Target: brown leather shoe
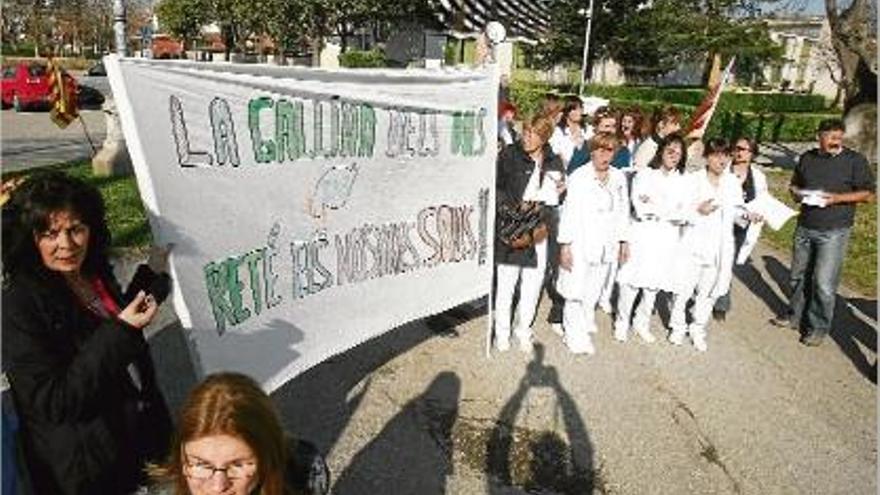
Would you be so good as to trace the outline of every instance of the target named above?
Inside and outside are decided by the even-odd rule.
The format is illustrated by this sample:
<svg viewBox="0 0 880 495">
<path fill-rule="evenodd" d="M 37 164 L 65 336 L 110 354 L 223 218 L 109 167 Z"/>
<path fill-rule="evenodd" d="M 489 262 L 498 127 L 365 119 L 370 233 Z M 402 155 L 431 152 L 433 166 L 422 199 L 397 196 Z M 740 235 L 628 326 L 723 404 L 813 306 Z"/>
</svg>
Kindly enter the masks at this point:
<svg viewBox="0 0 880 495">
<path fill-rule="evenodd" d="M 816 347 L 821 345 L 824 340 L 825 335 L 814 332 L 801 337 L 800 342 L 804 345 L 810 347 Z"/>
</svg>

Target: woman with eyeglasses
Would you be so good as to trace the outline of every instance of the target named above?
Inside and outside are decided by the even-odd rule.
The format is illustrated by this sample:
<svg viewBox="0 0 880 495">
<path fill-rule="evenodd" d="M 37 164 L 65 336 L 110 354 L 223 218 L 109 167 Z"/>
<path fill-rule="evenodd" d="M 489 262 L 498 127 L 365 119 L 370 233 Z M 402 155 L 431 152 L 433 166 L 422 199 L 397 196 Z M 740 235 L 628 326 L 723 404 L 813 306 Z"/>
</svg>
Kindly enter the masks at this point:
<svg viewBox="0 0 880 495">
<path fill-rule="evenodd" d="M 658 291 L 664 290 L 671 293 L 676 286 L 673 267 L 679 253 L 681 228 L 686 218 L 690 195 L 689 184 L 684 174 L 686 159 L 685 145 L 682 137 L 674 133 L 662 141 L 655 157 L 647 169 L 638 171 L 634 176 L 631 196 L 634 216 L 629 235 L 629 260 L 620 266 L 617 276 L 619 296 L 614 327 L 614 338 L 621 342 L 627 341 L 631 327 L 646 343 L 653 343 L 656 339 L 650 330 L 650 320 Z M 633 316 L 633 309 L 639 292 L 641 297 Z"/>
<path fill-rule="evenodd" d="M 753 166 L 753 161 L 758 152 L 758 145 L 753 139 L 746 137 L 741 137 L 735 140 L 733 150 L 733 157 L 730 170 L 740 182 L 742 189 L 742 198 L 747 207 L 749 203 L 769 193 L 766 175 L 758 168 Z M 749 256 L 760 235 L 763 225 L 763 219 L 759 214 L 752 212 L 745 216 L 738 218 L 733 227 L 735 262 L 734 271 L 738 270 L 737 266 L 744 265 L 748 262 Z M 713 317 L 717 320 L 724 320 L 732 305 L 729 291 L 716 300 L 713 310 Z"/>
<path fill-rule="evenodd" d="M 59 172 L 37 172 L 17 188 L 3 207 L 3 274 L 2 311 L 3 362 L 21 424 L 19 438 L 35 494 L 129 494 L 147 481 L 142 469 L 145 462 L 165 456 L 171 429 L 170 417 L 156 383 L 153 364 L 142 330 L 153 320 L 166 290 L 167 275 L 158 275 L 162 253 L 157 252 L 150 267 L 141 265 L 127 291 L 121 291 L 108 261 L 109 235 L 101 192 L 81 180 Z"/>
<path fill-rule="evenodd" d="M 255 381 L 243 374 L 225 372 L 210 375 L 191 392 L 179 413 L 177 430 L 172 443 L 168 460 L 163 466 L 151 466 L 150 471 L 157 483 L 152 492 L 163 495 L 324 495 L 329 490 L 329 471 L 323 457 L 311 443 L 292 439 L 285 434 L 277 411 L 271 400 Z"/>
</svg>

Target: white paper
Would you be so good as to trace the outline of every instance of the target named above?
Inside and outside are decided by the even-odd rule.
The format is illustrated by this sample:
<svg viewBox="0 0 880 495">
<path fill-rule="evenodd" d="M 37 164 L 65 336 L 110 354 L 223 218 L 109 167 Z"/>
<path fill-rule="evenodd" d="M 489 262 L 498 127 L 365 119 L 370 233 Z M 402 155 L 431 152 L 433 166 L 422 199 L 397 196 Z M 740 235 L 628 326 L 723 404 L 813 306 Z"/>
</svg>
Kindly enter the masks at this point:
<svg viewBox="0 0 880 495">
<path fill-rule="evenodd" d="M 395 327 L 485 295 L 491 289 L 495 192 L 497 69 L 471 71 L 391 70 L 321 70 L 248 64 L 226 64 L 111 58 L 104 59 L 156 244 L 174 243 L 170 268 L 175 280 L 174 298 L 199 374 L 228 369 L 248 373 L 270 391 L 317 363 Z"/>
<path fill-rule="evenodd" d="M 784 226 L 787 221 L 798 213 L 786 205 L 769 194 L 762 194 L 757 198 L 746 204 L 746 209 L 750 212 L 756 213 L 761 215 L 768 226 L 774 230 L 778 230 Z"/>
</svg>

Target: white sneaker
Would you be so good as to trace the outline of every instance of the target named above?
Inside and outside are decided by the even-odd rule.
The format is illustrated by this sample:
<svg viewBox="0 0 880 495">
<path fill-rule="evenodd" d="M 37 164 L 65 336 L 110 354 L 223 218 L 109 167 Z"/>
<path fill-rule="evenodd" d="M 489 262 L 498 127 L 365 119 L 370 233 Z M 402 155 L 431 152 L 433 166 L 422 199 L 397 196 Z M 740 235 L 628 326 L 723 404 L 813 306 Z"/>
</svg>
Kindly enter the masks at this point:
<svg viewBox="0 0 880 495">
<path fill-rule="evenodd" d="M 551 326 L 552 331 L 557 335 L 561 337 L 564 337 L 565 333 L 562 323 L 552 323 Z"/>
<path fill-rule="evenodd" d="M 685 335 L 688 331 L 681 329 L 673 329 L 668 338 L 668 341 L 672 344 L 678 346 L 682 345 Z"/>
<path fill-rule="evenodd" d="M 652 343 L 656 342 L 656 337 L 652 334 L 648 328 L 644 328 L 642 329 L 636 329 L 636 333 L 638 334 L 641 339 L 647 343 Z"/>
<path fill-rule="evenodd" d="M 707 352 L 707 344 L 705 339 L 705 335 L 701 332 L 695 333 L 692 332 L 692 338 L 695 349 L 700 352 Z"/>
<path fill-rule="evenodd" d="M 613 337 L 614 335 L 614 339 L 620 342 L 626 342 L 628 339 L 628 329 L 623 327 L 615 327 Z"/>
<path fill-rule="evenodd" d="M 510 348 L 510 343 L 508 339 L 502 339 L 496 338 L 495 341 L 495 349 L 500 352 L 505 352 L 509 350 Z"/>
<path fill-rule="evenodd" d="M 577 345 L 571 345 L 568 341 L 566 344 L 570 351 L 574 354 L 583 354 L 594 355 L 596 351 L 591 339 L 588 337 Z"/>
</svg>

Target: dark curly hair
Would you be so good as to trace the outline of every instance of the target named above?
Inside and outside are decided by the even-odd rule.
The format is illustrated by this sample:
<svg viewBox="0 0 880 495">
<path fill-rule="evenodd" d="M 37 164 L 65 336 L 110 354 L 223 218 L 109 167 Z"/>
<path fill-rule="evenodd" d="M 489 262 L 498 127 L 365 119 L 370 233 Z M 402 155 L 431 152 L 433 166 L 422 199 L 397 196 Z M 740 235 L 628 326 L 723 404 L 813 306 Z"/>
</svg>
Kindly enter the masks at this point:
<svg viewBox="0 0 880 495">
<path fill-rule="evenodd" d="M 679 143 L 681 150 L 681 156 L 676 166 L 677 173 L 684 173 L 687 160 L 687 148 L 684 139 L 680 134 L 675 133 L 669 135 L 661 141 L 655 155 L 649 164 L 649 167 L 653 169 L 658 169 L 662 166 L 663 153 L 668 146 L 674 143 Z"/>
<path fill-rule="evenodd" d="M 79 217 L 80 221 L 89 227 L 89 241 L 82 269 L 85 274 L 97 274 L 107 266 L 107 253 L 110 242 L 110 233 L 105 220 L 105 206 L 100 193 L 95 187 L 82 180 L 58 171 L 40 171 L 31 175 L 14 192 L 9 202 L 3 206 L 2 216 L 3 244 L 2 258 L 4 282 L 9 283 L 19 274 L 24 273 L 34 275 L 47 272 L 36 246 L 35 236 L 49 228 L 52 214 L 61 211 L 68 211 Z"/>
</svg>

